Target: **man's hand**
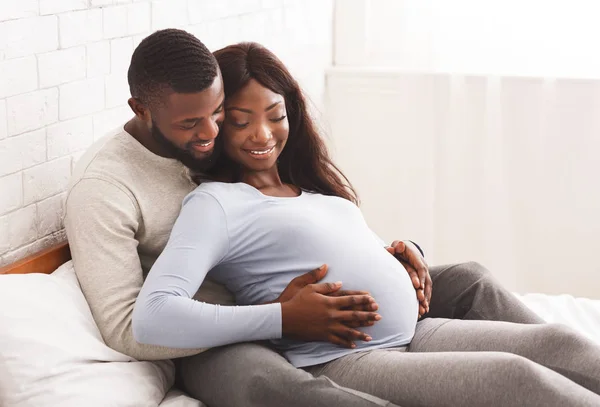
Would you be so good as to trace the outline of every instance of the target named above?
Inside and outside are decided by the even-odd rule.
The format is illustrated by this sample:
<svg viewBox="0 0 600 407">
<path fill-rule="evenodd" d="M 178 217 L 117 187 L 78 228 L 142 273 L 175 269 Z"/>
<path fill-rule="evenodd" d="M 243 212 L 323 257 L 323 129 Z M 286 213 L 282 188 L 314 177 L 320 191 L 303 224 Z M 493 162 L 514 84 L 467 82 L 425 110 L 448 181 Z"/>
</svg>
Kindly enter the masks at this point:
<svg viewBox="0 0 600 407">
<path fill-rule="evenodd" d="M 341 282 L 333 283 L 308 284 L 303 287 L 290 299 L 281 303 L 282 315 L 282 332 L 284 336 L 306 341 L 327 341 L 334 344 L 350 348 L 356 347 L 354 340 L 371 341 L 371 337 L 351 327 L 357 324 L 362 325 L 380 320 L 381 316 L 375 312 L 355 310 L 373 306 L 375 300 L 368 295 L 357 295 L 333 296 L 342 286 Z"/>
<path fill-rule="evenodd" d="M 417 297 L 420 303 L 419 310 L 419 318 L 429 311 L 429 306 L 432 290 L 432 281 L 429 273 L 427 264 L 420 252 L 414 244 L 410 242 L 394 241 L 390 247 L 387 247 L 388 252 L 393 255 L 403 264 L 410 276 L 417 293 Z"/>
</svg>

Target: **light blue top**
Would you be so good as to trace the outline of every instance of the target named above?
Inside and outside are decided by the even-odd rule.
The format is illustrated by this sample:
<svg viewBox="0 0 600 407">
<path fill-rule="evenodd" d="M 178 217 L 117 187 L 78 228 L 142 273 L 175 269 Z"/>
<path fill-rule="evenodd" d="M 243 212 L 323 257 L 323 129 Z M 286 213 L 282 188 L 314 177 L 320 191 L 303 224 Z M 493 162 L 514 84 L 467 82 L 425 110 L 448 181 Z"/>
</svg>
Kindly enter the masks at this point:
<svg viewBox="0 0 600 407">
<path fill-rule="evenodd" d="M 285 198 L 266 196 L 252 186 L 242 183 L 231 184 L 211 182 L 201 185 L 186 197 L 166 247 L 150 271 L 136 302 L 133 317 L 133 333 L 138 342 L 170 347 L 191 348 L 211 347 L 253 340 L 271 340 L 295 367 L 301 367 L 323 363 L 357 351 L 408 344 L 413 337 L 418 315 L 418 303 L 412 283 L 403 266 L 385 250 L 383 242 L 369 229 L 358 207 L 345 199 L 306 192 L 297 197 Z M 360 329 L 374 339 L 370 342 L 358 341 L 356 349 L 348 349 L 324 342 L 302 342 L 282 338 L 281 304 L 255 305 L 275 300 L 293 278 L 322 265 L 328 264 L 329 270 L 324 282 L 342 281 L 344 290 L 368 290 L 377 302 L 382 319 L 373 326 Z M 208 273 L 234 293 L 238 304 L 252 306 L 220 306 L 196 301 L 192 298 Z"/>
</svg>

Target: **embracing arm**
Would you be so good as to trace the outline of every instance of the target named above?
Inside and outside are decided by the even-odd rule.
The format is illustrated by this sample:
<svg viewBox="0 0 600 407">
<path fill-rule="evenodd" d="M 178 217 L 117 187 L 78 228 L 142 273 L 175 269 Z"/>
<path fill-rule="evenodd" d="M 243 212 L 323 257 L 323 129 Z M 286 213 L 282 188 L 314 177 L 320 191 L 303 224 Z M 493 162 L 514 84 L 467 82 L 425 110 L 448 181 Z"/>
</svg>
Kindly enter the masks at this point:
<svg viewBox="0 0 600 407">
<path fill-rule="evenodd" d="M 197 301 L 192 298 L 204 280 L 208 272 L 222 261 L 229 251 L 229 239 L 225 214 L 219 202 L 209 194 L 196 191 L 187 197 L 164 250 L 151 269 L 137 299 L 133 314 L 133 331 L 135 339 L 142 343 L 180 348 L 214 347 L 238 342 L 281 338 L 282 332 L 282 312 L 280 303 L 251 306 L 222 306 Z"/>
<path fill-rule="evenodd" d="M 143 284 L 143 273 L 137 249 L 139 243 L 135 236 L 138 229 L 139 212 L 131 196 L 123 189 L 109 181 L 101 178 L 83 178 L 71 188 L 66 203 L 65 224 L 75 271 L 83 293 L 102 336 L 107 345 L 120 352 L 139 360 L 160 360 L 186 356 L 199 353 L 203 349 L 176 349 L 140 344 L 134 339 L 132 329 L 132 315 L 136 298 Z"/>
</svg>

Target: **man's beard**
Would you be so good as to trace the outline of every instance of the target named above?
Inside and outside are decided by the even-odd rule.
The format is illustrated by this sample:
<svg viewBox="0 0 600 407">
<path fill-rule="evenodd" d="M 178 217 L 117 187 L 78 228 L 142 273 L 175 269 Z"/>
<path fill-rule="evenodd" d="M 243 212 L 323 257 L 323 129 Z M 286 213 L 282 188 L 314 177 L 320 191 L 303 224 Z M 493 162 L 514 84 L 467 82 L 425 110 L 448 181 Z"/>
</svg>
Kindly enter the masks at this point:
<svg viewBox="0 0 600 407">
<path fill-rule="evenodd" d="M 193 144 L 197 143 L 197 141 L 193 141 L 186 144 L 184 148 L 179 147 L 166 138 L 164 134 L 160 130 L 153 120 L 152 125 L 151 134 L 154 140 L 160 144 L 166 151 L 171 156 L 181 162 L 192 171 L 197 172 L 204 172 L 210 168 L 216 161 L 221 151 L 222 147 L 221 137 L 215 137 L 213 149 L 206 157 L 199 159 L 193 155 Z"/>
</svg>

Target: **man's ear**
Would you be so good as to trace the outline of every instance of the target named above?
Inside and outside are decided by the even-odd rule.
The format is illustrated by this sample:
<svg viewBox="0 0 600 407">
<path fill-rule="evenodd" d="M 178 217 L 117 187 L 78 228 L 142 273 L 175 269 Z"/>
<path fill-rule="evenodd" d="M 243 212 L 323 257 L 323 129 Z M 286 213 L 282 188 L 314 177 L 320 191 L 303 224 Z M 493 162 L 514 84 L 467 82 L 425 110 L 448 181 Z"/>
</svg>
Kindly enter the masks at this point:
<svg viewBox="0 0 600 407">
<path fill-rule="evenodd" d="M 142 103 L 139 99 L 133 97 L 128 99 L 128 103 L 130 107 L 136 116 L 140 119 L 145 122 L 151 122 L 151 115 L 149 110 L 146 105 Z"/>
</svg>

